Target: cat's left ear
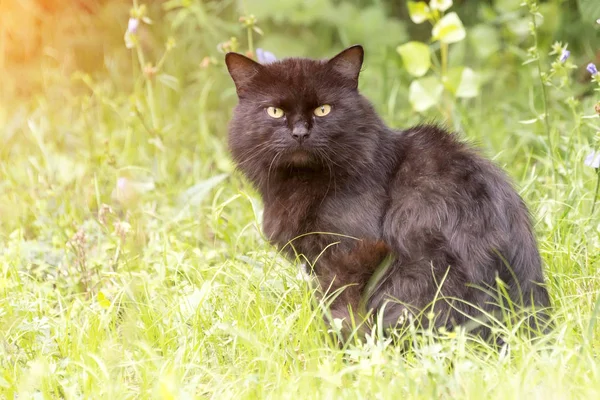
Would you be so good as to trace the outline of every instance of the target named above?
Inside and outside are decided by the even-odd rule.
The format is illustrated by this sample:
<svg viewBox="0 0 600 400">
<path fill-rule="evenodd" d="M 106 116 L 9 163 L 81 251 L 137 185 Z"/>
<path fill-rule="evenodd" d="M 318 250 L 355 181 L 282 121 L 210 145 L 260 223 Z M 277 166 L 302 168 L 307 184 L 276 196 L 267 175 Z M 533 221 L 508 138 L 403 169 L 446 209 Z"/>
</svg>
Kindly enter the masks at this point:
<svg viewBox="0 0 600 400">
<path fill-rule="evenodd" d="M 337 72 L 347 79 L 353 82 L 357 88 L 358 84 L 358 79 L 364 57 L 364 51 L 362 45 L 355 45 L 346 49 L 328 61 L 328 64 Z"/>
</svg>

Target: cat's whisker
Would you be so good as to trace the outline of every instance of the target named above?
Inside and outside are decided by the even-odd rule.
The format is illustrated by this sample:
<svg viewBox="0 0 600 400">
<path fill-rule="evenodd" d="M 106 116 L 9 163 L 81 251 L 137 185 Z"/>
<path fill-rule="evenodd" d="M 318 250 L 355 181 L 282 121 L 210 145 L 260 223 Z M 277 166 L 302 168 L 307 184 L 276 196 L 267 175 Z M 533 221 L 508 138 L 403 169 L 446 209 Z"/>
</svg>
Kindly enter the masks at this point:
<svg viewBox="0 0 600 400">
<path fill-rule="evenodd" d="M 241 153 L 242 158 L 250 154 L 265 150 L 270 146 L 270 142 L 263 142 L 258 145 L 253 147 L 248 148 L 247 150 Z"/>
<path fill-rule="evenodd" d="M 277 159 L 284 152 L 277 152 L 273 158 L 269 166 L 269 168 L 267 172 L 267 181 L 266 185 L 267 189 L 267 193 L 269 192 L 270 178 L 272 167 L 275 162 Z"/>
<path fill-rule="evenodd" d="M 246 151 L 240 155 L 240 158 L 244 160 L 237 163 L 239 167 L 244 166 L 249 163 L 255 160 L 263 157 L 265 152 L 268 150 L 268 143 L 263 143 L 260 145 L 252 148 Z M 251 155 L 248 159 L 245 157 Z"/>
<path fill-rule="evenodd" d="M 326 153 L 320 149 L 319 148 L 315 148 L 316 154 L 317 152 L 317 157 L 327 166 L 328 170 L 329 179 L 328 180 L 328 185 L 320 205 L 322 205 L 324 200 L 327 198 L 331 184 L 331 181 L 333 178 L 335 183 L 335 177 L 332 170 L 331 165 L 328 158 Z"/>
</svg>

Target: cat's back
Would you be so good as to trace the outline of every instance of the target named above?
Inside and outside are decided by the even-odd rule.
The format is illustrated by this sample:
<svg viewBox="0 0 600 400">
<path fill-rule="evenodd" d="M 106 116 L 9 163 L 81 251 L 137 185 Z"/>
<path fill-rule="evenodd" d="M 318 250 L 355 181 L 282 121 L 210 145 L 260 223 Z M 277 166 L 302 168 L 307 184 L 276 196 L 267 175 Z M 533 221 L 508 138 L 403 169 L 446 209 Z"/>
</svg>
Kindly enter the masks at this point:
<svg viewBox="0 0 600 400">
<path fill-rule="evenodd" d="M 448 200 L 455 198 L 462 198 L 467 194 L 475 200 L 491 200 L 495 197 L 515 197 L 515 193 L 507 177 L 501 169 L 478 153 L 474 147 L 461 140 L 457 135 L 435 125 L 420 125 L 401 132 L 395 138 L 396 150 L 399 157 L 394 178 L 397 184 L 405 185 L 419 191 L 428 191 L 443 196 Z"/>
<path fill-rule="evenodd" d="M 529 273 L 540 274 L 538 253 L 527 208 L 507 177 L 501 169 L 477 153 L 474 148 L 460 140 L 457 136 L 435 126 L 418 126 L 400 133 L 396 138 L 399 157 L 397 169 L 388 189 L 389 204 L 383 229 L 387 239 L 400 238 L 398 250 L 413 254 L 433 252 L 443 247 L 447 253 L 469 265 L 484 265 L 492 260 L 495 251 L 499 251 L 509 263 L 522 270 L 525 275 Z M 407 243 L 418 243 L 419 250 L 409 249 Z M 520 243 L 516 247 L 510 243 Z"/>
<path fill-rule="evenodd" d="M 480 252 L 471 245 L 487 240 L 489 245 L 505 247 L 512 238 L 518 237 L 534 246 L 527 209 L 504 172 L 493 163 L 480 155 L 474 148 L 440 127 L 423 125 L 399 133 L 395 139 L 399 158 L 388 192 L 390 198 L 388 213 L 388 223 L 384 230 L 393 235 L 415 232 L 419 236 L 435 233 L 440 241 L 461 248 Z"/>
<path fill-rule="evenodd" d="M 422 260 L 430 261 L 442 272 L 449 264 L 455 267 L 455 281 L 448 288 L 462 288 L 466 282 L 482 285 L 492 285 L 496 276 L 509 283 L 511 299 L 523 298 L 525 303 L 545 307 L 549 305 L 548 292 L 540 284 L 544 281 L 540 258 L 528 210 L 505 173 L 493 163 L 480 155 L 473 147 L 460 140 L 457 136 L 435 126 L 419 126 L 399 133 L 394 138 L 398 155 L 397 166 L 388 188 L 388 201 L 383 226 L 383 238 L 403 260 L 403 266 L 407 274 L 423 274 Z M 474 291 L 468 295 L 473 304 L 481 303 L 482 292 Z M 518 285 L 511 284 L 516 278 Z"/>
</svg>

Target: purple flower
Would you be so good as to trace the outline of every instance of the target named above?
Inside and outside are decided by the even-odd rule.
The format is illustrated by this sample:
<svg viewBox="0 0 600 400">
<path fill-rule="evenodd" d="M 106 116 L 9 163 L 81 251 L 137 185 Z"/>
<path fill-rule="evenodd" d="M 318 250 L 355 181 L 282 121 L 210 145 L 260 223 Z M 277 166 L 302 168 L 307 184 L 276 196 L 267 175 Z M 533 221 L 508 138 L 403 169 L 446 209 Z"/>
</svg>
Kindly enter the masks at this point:
<svg viewBox="0 0 600 400">
<path fill-rule="evenodd" d="M 128 22 L 128 26 L 127 31 L 132 34 L 134 34 L 136 33 L 139 26 L 139 19 L 135 18 L 130 18 Z"/>
<path fill-rule="evenodd" d="M 268 51 L 264 50 L 260 48 L 257 48 L 256 51 L 257 59 L 259 63 L 264 64 L 275 62 L 277 59 L 274 54 Z"/>
<path fill-rule="evenodd" d="M 597 68 L 593 63 L 589 63 L 586 68 L 586 69 L 591 75 L 595 75 L 599 73 L 598 72 Z"/>
<path fill-rule="evenodd" d="M 570 55 L 570 51 L 569 51 L 565 49 L 565 50 L 562 51 L 560 58 L 560 62 L 563 63 L 567 60 Z"/>
<path fill-rule="evenodd" d="M 597 154 L 595 151 L 592 151 L 585 159 L 584 163 L 585 165 L 596 169 L 600 168 L 600 150 Z"/>
</svg>

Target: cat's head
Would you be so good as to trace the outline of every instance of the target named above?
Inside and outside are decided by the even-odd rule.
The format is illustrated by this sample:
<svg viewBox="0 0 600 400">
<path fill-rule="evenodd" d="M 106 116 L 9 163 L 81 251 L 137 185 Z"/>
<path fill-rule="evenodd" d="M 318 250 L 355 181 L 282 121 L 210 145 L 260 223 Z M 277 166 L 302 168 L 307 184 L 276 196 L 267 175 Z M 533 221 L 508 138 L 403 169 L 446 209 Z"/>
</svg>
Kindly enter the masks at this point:
<svg viewBox="0 0 600 400">
<path fill-rule="evenodd" d="M 240 54 L 230 52 L 226 56 L 227 67 L 235 84 L 239 100 L 230 126 L 229 143 L 232 154 L 239 167 L 256 180 L 273 169 L 292 167 L 310 168 L 330 171 L 334 168 L 358 171 L 360 166 L 372 161 L 377 141 L 377 127 L 380 122 L 369 102 L 357 92 L 358 80 L 363 60 L 363 47 L 354 45 L 328 60 L 318 60 L 299 58 L 285 59 L 266 64 L 260 64 Z"/>
</svg>

